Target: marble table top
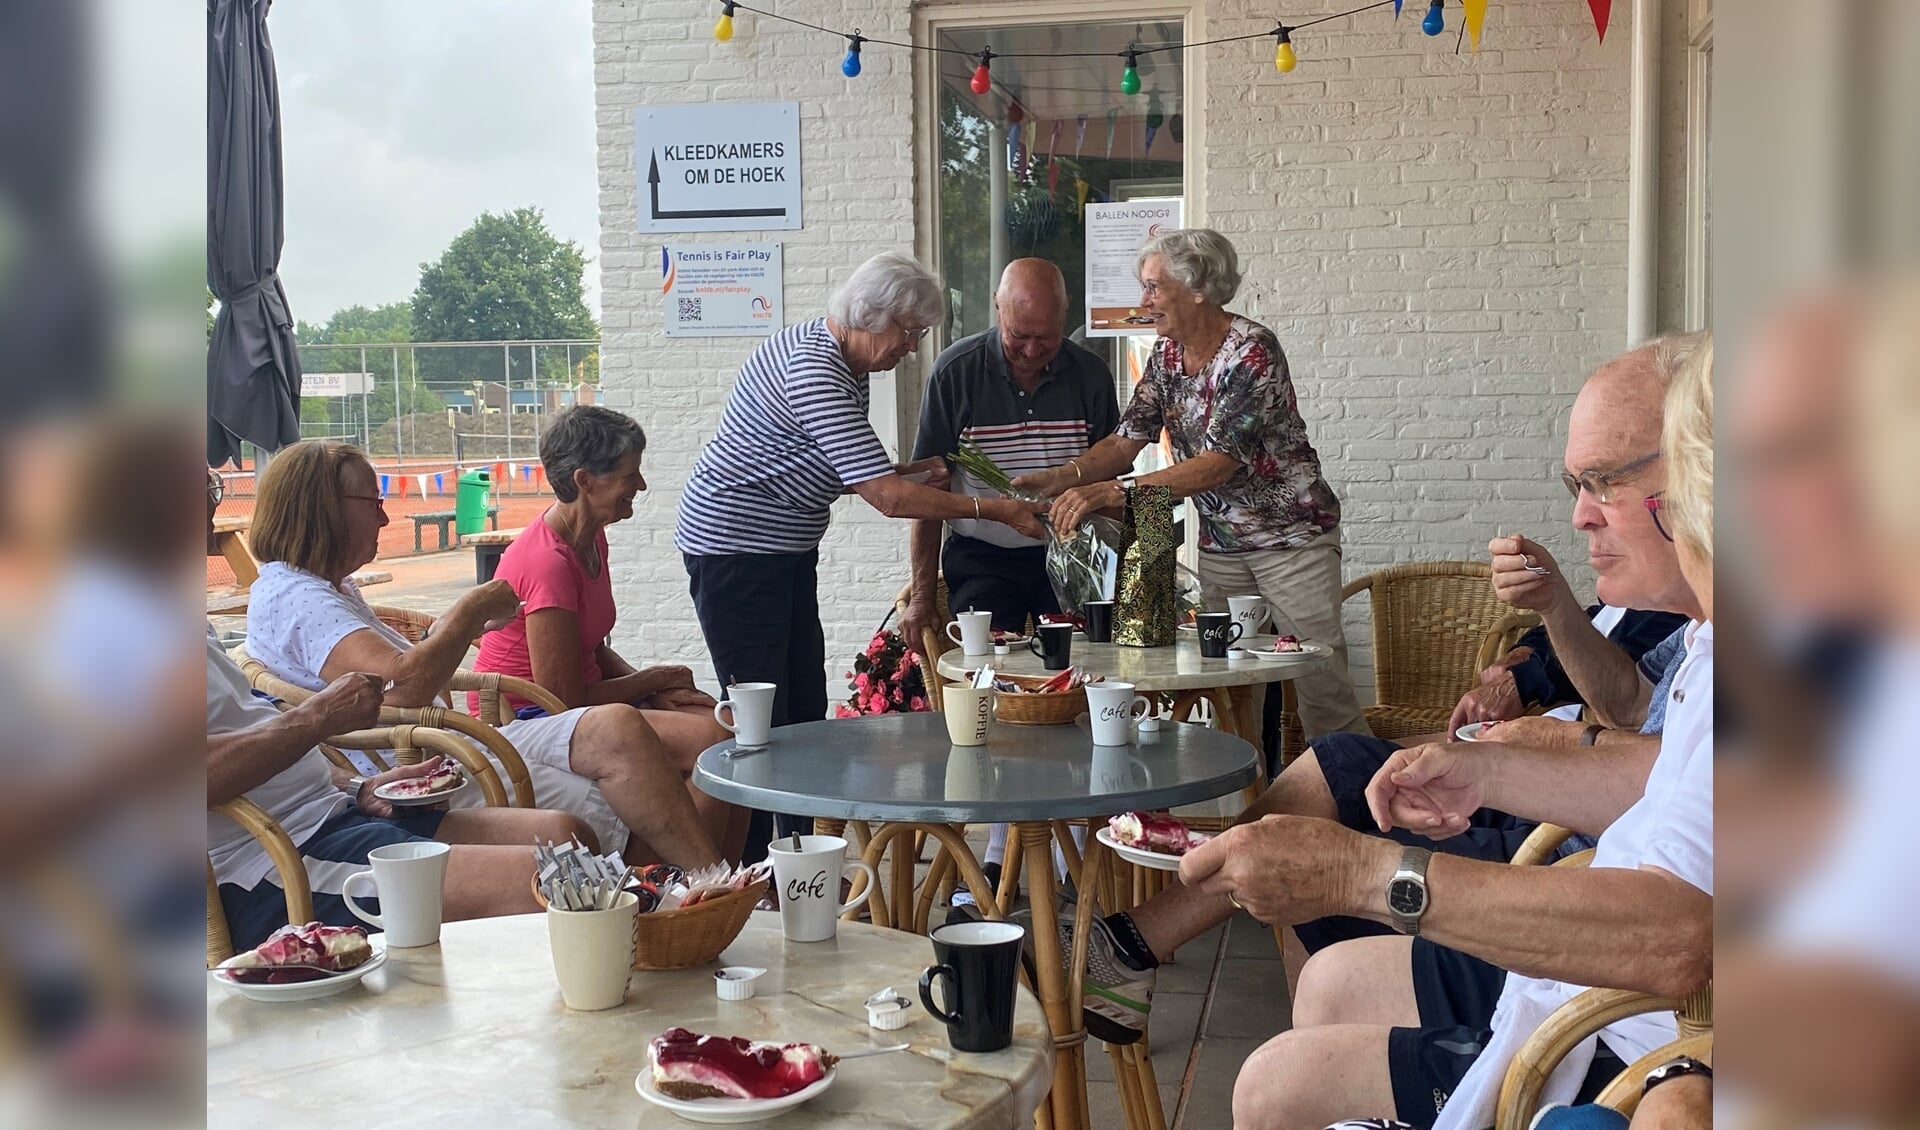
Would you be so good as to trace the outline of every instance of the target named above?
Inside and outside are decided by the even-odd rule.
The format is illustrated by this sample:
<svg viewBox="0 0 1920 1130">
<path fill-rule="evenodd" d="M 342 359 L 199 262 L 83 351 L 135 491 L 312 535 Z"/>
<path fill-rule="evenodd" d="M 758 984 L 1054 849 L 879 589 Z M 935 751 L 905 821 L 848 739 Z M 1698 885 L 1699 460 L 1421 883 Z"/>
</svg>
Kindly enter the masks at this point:
<svg viewBox="0 0 1920 1130">
<path fill-rule="evenodd" d="M 1174 691 L 1245 686 L 1290 680 L 1315 671 L 1325 658 L 1306 654 L 1284 661 L 1201 657 L 1197 635 L 1178 631 L 1175 644 L 1153 648 L 1088 643 L 1083 635 L 1076 634 L 1071 645 L 1071 663 L 1111 679 L 1134 683 L 1143 692 Z M 1019 675 L 1049 675 L 1042 661 L 1023 645 L 1012 647 L 1006 655 L 968 656 L 956 647 L 941 654 L 936 671 L 942 676 L 955 681 L 987 660 L 998 670 Z M 1274 635 L 1252 636 L 1243 641 L 1249 648 L 1273 646 Z"/>
<path fill-rule="evenodd" d="M 989 823 L 1101 817 L 1136 809 L 1162 808 L 1225 796 L 1256 780 L 1255 748 L 1236 736 L 1197 725 L 1163 722 L 1159 731 L 1136 732 L 1130 746 L 1095 747 L 1085 721 L 1055 725 L 994 725 L 985 747 L 953 747 L 942 714 L 925 712 L 827 720 L 775 728 L 765 750 L 738 752 L 731 740 L 707 749 L 698 758 L 693 783 L 708 794 L 733 803 L 766 810 L 826 818 L 951 823 Z"/>
<path fill-rule="evenodd" d="M 1027 1126 L 1053 1080 L 1051 1041 L 1042 1011 L 1030 992 L 1020 988 L 1013 1046 L 990 1055 L 954 1052 L 944 1030 L 917 1002 L 917 977 L 933 958 L 926 938 L 842 921 L 835 941 L 786 944 L 776 913 L 758 912 L 717 964 L 764 966 L 754 999 L 734 1003 L 716 999 L 711 966 L 673 973 L 635 972 L 625 1005 L 602 1012 L 571 1012 L 563 1005 L 553 971 L 543 915 L 529 915 L 448 923 L 436 947 L 391 950 L 387 964 L 341 995 L 308 1002 L 268 1004 L 245 999 L 209 979 L 207 1113 L 209 1127 L 313 1126 L 392 1127 L 684 1127 L 691 1125 L 639 1098 L 633 1081 L 648 1064 L 647 1042 L 669 1026 L 760 1039 L 805 1040 L 839 1051 L 910 1041 L 909 1051 L 844 1063 L 828 1092 L 779 1118 L 780 1130 L 833 1126 L 956 1128 Z M 896 1032 L 878 1032 L 867 1026 L 864 1000 L 889 984 L 914 1000 L 912 1022 Z"/>
</svg>

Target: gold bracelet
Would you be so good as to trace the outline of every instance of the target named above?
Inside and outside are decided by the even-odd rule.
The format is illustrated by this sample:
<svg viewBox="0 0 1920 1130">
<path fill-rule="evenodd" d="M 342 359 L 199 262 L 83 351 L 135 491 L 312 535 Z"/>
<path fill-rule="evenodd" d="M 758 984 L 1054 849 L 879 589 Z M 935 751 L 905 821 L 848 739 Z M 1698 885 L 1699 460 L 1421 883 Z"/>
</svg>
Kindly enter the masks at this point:
<svg viewBox="0 0 1920 1130">
<path fill-rule="evenodd" d="M 1082 469 L 1076 460 L 1069 460 L 1069 466 L 1076 470 L 1077 482 L 1084 482 L 1084 474 Z"/>
<path fill-rule="evenodd" d="M 974 497 L 972 500 L 974 505 L 976 522 L 977 521 L 981 520 L 981 514 L 980 501 L 978 497 Z"/>
</svg>

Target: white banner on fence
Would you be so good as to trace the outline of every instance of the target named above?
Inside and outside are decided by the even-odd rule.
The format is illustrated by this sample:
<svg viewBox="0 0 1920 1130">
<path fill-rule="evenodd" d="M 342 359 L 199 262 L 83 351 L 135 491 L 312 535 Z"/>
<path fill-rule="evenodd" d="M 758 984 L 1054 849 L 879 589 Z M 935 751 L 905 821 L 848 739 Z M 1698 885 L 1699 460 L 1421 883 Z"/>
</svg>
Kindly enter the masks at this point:
<svg viewBox="0 0 1920 1130">
<path fill-rule="evenodd" d="M 351 373 L 303 372 L 301 384 L 301 396 L 338 397 L 367 394 L 373 390 L 373 376 L 369 373 L 359 372 Z"/>
<path fill-rule="evenodd" d="M 664 332 L 669 337 L 767 336 L 783 327 L 783 299 L 782 246 L 776 243 L 669 245 L 662 247 L 662 281 Z"/>
</svg>

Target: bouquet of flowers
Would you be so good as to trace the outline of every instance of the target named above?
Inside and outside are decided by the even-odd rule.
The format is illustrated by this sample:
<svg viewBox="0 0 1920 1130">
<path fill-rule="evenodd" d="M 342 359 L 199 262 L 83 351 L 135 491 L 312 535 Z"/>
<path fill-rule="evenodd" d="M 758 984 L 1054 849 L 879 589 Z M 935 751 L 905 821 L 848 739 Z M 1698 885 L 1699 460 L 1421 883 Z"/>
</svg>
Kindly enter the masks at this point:
<svg viewBox="0 0 1920 1130">
<path fill-rule="evenodd" d="M 844 718 L 890 713 L 923 712 L 931 709 L 923 669 L 918 655 L 909 649 L 896 631 L 884 628 L 875 634 L 866 649 L 854 659 L 853 669 L 846 673 L 851 693 L 846 702 L 835 705 L 835 717 Z"/>
</svg>

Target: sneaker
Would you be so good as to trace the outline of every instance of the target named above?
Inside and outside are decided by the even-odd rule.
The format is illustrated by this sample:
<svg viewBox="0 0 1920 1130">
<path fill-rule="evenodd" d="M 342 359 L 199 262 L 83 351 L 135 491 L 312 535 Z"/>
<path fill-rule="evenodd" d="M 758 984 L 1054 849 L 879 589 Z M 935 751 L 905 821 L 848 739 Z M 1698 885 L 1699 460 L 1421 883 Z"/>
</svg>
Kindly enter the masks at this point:
<svg viewBox="0 0 1920 1130">
<path fill-rule="evenodd" d="M 1092 918 L 1087 953 L 1087 969 L 1083 984 L 1083 1022 L 1090 1036 L 1110 1044 L 1126 1046 L 1140 1041 L 1145 1035 L 1157 970 L 1136 968 L 1122 952 L 1106 921 L 1097 916 Z M 1071 957 L 1074 926 L 1070 908 L 1062 913 L 1058 928 L 1063 966 Z M 1030 911 L 1021 911 L 1011 918 L 1025 927 L 1031 940 L 1033 925 Z"/>
<path fill-rule="evenodd" d="M 990 889 L 997 890 L 1002 879 L 1002 864 L 989 862 L 982 865 L 982 870 Z M 971 892 L 963 883 L 959 883 L 956 887 L 949 904 L 954 907 L 972 905 L 975 901 Z"/>
</svg>

